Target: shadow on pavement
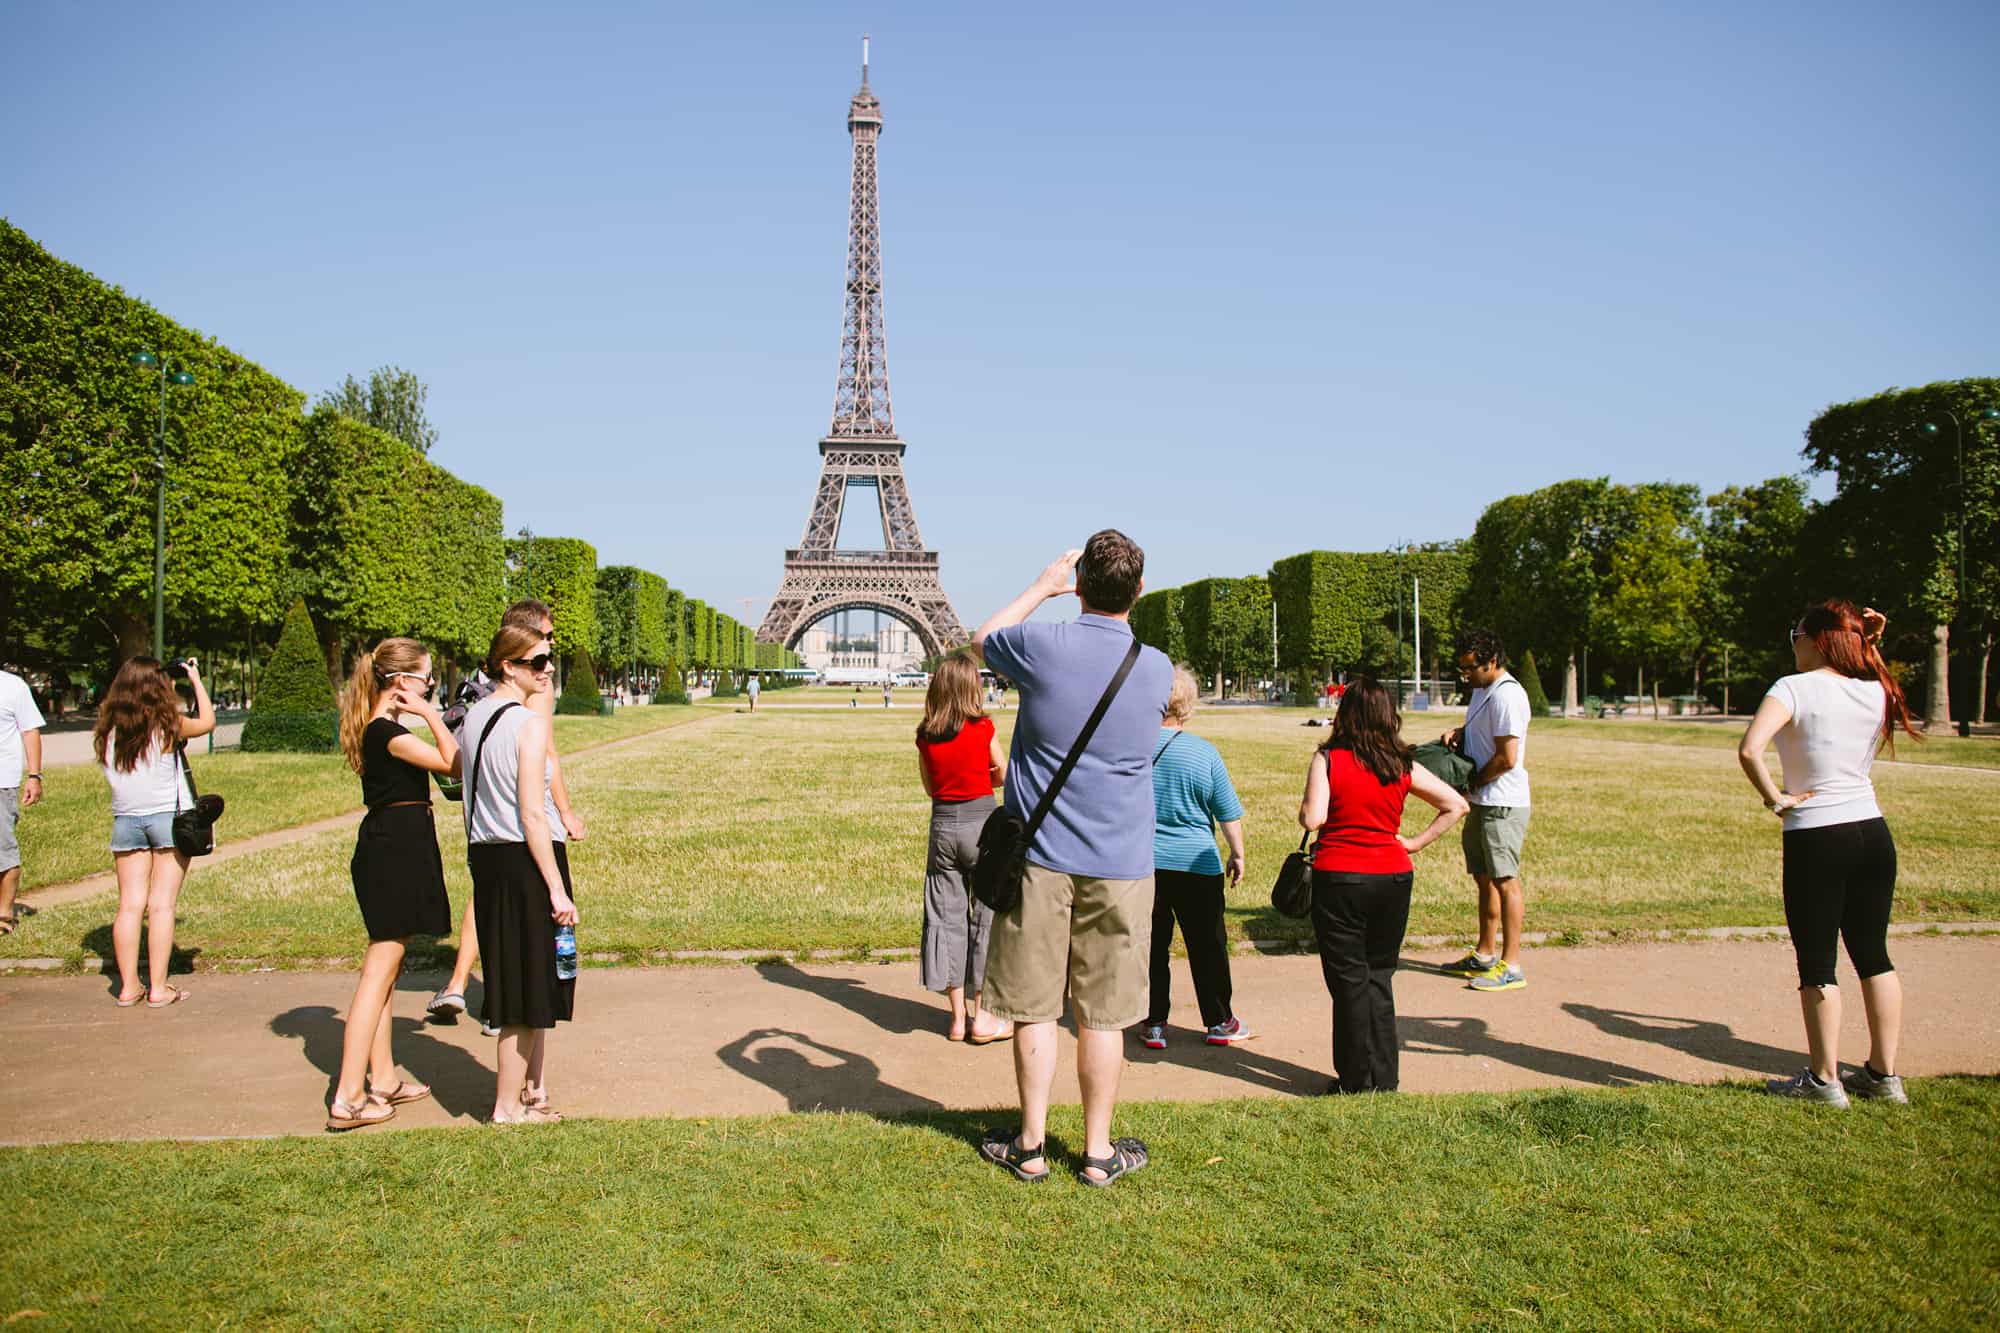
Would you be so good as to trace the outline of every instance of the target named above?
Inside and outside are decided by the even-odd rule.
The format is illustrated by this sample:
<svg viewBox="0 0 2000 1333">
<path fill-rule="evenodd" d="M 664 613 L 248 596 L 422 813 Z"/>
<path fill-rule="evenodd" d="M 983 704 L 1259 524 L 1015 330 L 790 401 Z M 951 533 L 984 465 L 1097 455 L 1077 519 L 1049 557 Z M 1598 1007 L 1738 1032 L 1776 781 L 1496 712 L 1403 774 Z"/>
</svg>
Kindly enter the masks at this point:
<svg viewBox="0 0 2000 1333">
<path fill-rule="evenodd" d="M 1127 1062 L 1136 1065 L 1171 1064 L 1225 1075 L 1261 1089 L 1301 1096 L 1319 1096 L 1330 1077 L 1326 1071 L 1315 1070 L 1259 1053 L 1249 1043 L 1214 1047 L 1205 1042 L 1205 1029 L 1186 1029 L 1169 1024 L 1167 1031 L 1169 1045 L 1166 1051 L 1154 1051 L 1139 1047 L 1128 1048 Z"/>
<path fill-rule="evenodd" d="M 795 1030 L 765 1028 L 754 1030 L 719 1049 L 717 1055 L 729 1068 L 784 1095 L 791 1111 L 857 1111 L 889 1118 L 918 1111 L 942 1111 L 942 1103 L 882 1082 L 879 1066 L 865 1056 L 829 1045 Z"/>
<path fill-rule="evenodd" d="M 1730 1027 L 1720 1022 L 1609 1009 L 1576 1002 L 1563 1003 L 1564 1011 L 1590 1023 L 1609 1035 L 1655 1043 L 1691 1056 L 1740 1069 L 1773 1071 L 1798 1065 L 1804 1049 L 1786 1049 L 1738 1038 Z"/>
<path fill-rule="evenodd" d="M 852 1012 L 883 1030 L 896 1033 L 931 1031 L 944 1032 L 950 1016 L 941 1004 L 879 993 L 857 977 L 811 974 L 787 963 L 757 964 L 756 971 L 764 980 L 814 994 Z"/>
<path fill-rule="evenodd" d="M 1666 1081 L 1660 1075 L 1637 1068 L 1586 1056 L 1493 1037 L 1487 1020 L 1470 1017 L 1414 1017 L 1400 1014 L 1397 1019 L 1398 1038 L 1405 1053 L 1482 1057 L 1504 1062 L 1539 1074 L 1601 1086 L 1615 1087 Z"/>
<path fill-rule="evenodd" d="M 392 1018 L 392 1048 L 399 1064 L 420 1081 L 429 1084 L 440 1107 L 453 1116 L 483 1118 L 493 1106 L 495 1072 L 465 1050 L 426 1034 L 423 1023 L 413 1018 Z M 273 1017 L 268 1026 L 275 1035 L 302 1040 L 306 1059 L 328 1077 L 323 1101 L 330 1102 L 340 1070 L 345 1023 L 330 1005 L 299 1006 Z"/>
<path fill-rule="evenodd" d="M 108 922 L 85 931 L 79 942 L 85 954 L 97 955 L 102 960 L 99 973 L 110 980 L 114 994 L 119 980 L 112 925 Z M 195 962 L 202 952 L 200 948 L 183 948 L 176 946 L 169 957 L 168 975 L 194 973 Z M 149 978 L 150 930 L 142 935 L 138 968 L 142 984 Z"/>
</svg>

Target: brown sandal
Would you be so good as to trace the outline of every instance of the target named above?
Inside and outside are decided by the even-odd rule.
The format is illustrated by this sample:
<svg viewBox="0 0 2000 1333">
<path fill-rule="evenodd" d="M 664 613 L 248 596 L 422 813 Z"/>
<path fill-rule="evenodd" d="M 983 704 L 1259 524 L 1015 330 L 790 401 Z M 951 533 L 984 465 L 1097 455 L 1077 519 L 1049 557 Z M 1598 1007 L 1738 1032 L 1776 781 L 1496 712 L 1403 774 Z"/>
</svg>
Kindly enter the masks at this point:
<svg viewBox="0 0 2000 1333">
<path fill-rule="evenodd" d="M 358 1108 L 343 1102 L 337 1097 L 332 1101 L 325 1127 L 328 1132 L 340 1132 L 382 1123 L 394 1117 L 397 1113 L 393 1104 L 364 1095 Z"/>
<path fill-rule="evenodd" d="M 432 1095 L 432 1090 L 428 1085 L 413 1083 L 407 1080 L 399 1080 L 398 1084 L 387 1093 L 379 1092 L 370 1087 L 366 1093 L 367 1098 L 387 1105 L 396 1106 L 428 1098 Z"/>
<path fill-rule="evenodd" d="M 163 1000 L 159 999 L 150 993 L 146 1001 L 147 1007 L 154 1009 L 161 1009 L 172 1006 L 187 998 L 188 992 L 181 988 L 169 985 L 165 989 L 170 998 Z"/>
</svg>

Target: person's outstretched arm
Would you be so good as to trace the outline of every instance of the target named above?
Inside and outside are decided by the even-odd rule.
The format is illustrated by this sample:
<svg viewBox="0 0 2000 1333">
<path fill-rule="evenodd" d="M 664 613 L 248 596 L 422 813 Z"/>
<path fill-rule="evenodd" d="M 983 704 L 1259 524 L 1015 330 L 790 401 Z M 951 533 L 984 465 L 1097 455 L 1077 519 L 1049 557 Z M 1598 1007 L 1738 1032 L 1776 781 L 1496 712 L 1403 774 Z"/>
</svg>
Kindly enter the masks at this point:
<svg viewBox="0 0 2000 1333">
<path fill-rule="evenodd" d="M 975 655 L 983 661 L 986 638 L 993 632 L 1022 623 L 1048 599 L 1076 592 L 1075 567 L 1082 554 L 1081 548 L 1070 550 L 1046 567 L 1024 591 L 999 611 L 990 616 L 973 635 L 971 647 Z"/>
<path fill-rule="evenodd" d="M 1792 720 L 1792 714 L 1783 699 L 1768 693 L 1760 704 L 1738 747 L 1739 763 L 1751 784 L 1757 791 L 1767 810 L 1778 815 L 1811 797 L 1814 793 L 1785 793 L 1773 780 L 1763 758 L 1765 750 L 1780 730 Z"/>
<path fill-rule="evenodd" d="M 1397 840 L 1407 853 L 1416 853 L 1431 844 L 1469 811 L 1469 804 L 1466 798 L 1420 764 L 1413 764 L 1411 770 L 1411 792 L 1433 807 L 1437 812 L 1430 824 L 1414 837 L 1397 836 Z"/>
<path fill-rule="evenodd" d="M 198 664 L 194 658 L 188 658 L 185 672 L 192 688 L 196 710 L 194 717 L 181 717 L 180 722 L 180 739 L 187 740 L 209 734 L 215 729 L 216 721 L 212 703 L 199 673 Z"/>
</svg>

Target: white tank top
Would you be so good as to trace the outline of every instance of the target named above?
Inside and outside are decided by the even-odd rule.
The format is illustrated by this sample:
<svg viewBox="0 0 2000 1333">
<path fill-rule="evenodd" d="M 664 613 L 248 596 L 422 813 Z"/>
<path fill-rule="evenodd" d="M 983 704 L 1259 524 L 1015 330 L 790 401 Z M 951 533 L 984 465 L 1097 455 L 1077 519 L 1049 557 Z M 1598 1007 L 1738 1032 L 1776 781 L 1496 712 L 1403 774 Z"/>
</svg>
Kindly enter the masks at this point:
<svg viewBox="0 0 2000 1333">
<path fill-rule="evenodd" d="M 140 756 L 131 772 L 120 773 L 114 767 L 117 736 L 114 731 L 107 739 L 106 758 L 103 769 L 111 791 L 112 815 L 116 816 L 146 816 L 176 811 L 177 790 L 180 809 L 191 808 L 194 802 L 172 748 L 162 746 L 157 738 Z"/>
</svg>

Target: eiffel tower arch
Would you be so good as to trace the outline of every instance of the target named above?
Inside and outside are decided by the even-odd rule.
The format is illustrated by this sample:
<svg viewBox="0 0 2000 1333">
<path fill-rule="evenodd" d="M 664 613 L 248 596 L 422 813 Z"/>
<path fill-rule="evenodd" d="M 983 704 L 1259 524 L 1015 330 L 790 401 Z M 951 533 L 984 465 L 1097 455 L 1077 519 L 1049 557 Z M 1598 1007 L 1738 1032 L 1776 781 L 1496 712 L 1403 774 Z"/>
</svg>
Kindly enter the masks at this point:
<svg viewBox="0 0 2000 1333">
<path fill-rule="evenodd" d="M 847 123 L 853 143 L 849 239 L 841 352 L 831 429 L 819 443 L 821 475 L 799 548 L 786 550 L 782 582 L 758 631 L 758 639 L 795 648 L 809 627 L 839 610 L 877 610 L 911 627 L 931 656 L 962 646 L 969 639 L 940 583 L 938 554 L 924 545 L 902 467 L 905 445 L 895 432 L 886 363 L 875 148 L 882 124 L 880 105 L 869 86 L 867 44 L 864 38 L 861 88 L 851 100 Z M 880 549 L 842 550 L 837 546 L 850 494 L 857 487 L 875 494 L 883 540 Z"/>
</svg>

